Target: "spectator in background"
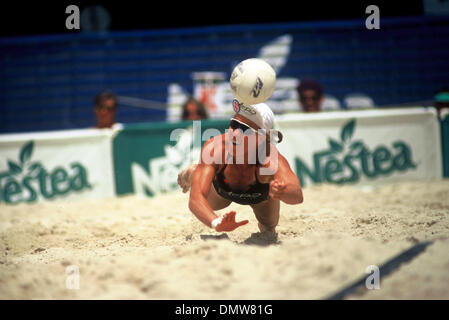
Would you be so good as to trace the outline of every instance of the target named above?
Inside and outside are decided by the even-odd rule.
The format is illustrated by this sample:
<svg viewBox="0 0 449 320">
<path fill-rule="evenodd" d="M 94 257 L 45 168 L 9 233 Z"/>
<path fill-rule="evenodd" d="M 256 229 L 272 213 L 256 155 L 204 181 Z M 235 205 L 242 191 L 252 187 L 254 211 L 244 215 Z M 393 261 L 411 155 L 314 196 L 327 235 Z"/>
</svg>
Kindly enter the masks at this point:
<svg viewBox="0 0 449 320">
<path fill-rule="evenodd" d="M 111 128 L 121 126 L 121 124 L 116 123 L 116 114 L 118 106 L 117 105 L 117 99 L 114 93 L 110 91 L 103 91 L 96 96 L 94 100 L 94 110 L 96 118 L 96 128 Z"/>
<path fill-rule="evenodd" d="M 449 88 L 442 88 L 435 94 L 434 99 L 434 106 L 437 110 L 437 111 L 439 115 L 441 111 L 443 108 L 449 108 Z"/>
<path fill-rule="evenodd" d="M 314 80 L 302 80 L 297 88 L 299 98 L 302 108 L 305 112 L 317 112 L 321 111 L 322 107 L 323 99 L 323 89 L 320 83 Z"/>
<path fill-rule="evenodd" d="M 205 105 L 199 101 L 192 97 L 189 97 L 182 107 L 182 120 L 197 120 L 206 119 L 209 117 L 208 116 Z"/>
</svg>

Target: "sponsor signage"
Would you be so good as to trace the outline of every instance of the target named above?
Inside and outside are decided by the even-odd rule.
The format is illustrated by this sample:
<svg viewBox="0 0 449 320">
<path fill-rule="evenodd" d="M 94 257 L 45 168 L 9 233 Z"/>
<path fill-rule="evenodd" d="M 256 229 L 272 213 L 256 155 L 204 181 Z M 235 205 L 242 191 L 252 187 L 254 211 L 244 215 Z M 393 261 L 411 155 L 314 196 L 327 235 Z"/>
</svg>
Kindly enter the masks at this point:
<svg viewBox="0 0 449 320">
<path fill-rule="evenodd" d="M 340 112 L 333 112 L 310 115 L 293 115 L 277 121 L 278 128 L 284 135 L 284 141 L 279 146 L 280 152 L 288 159 L 291 166 L 298 176 L 303 186 L 318 183 L 353 184 L 377 184 L 400 181 L 440 179 L 442 175 L 441 146 L 439 127 L 436 113 L 432 110 L 417 108 L 404 109 Z"/>
<path fill-rule="evenodd" d="M 114 195 L 111 154 L 111 132 L 92 129 L 87 130 L 78 130 L 58 131 L 45 133 L 0 135 L 0 203 L 12 204 L 36 202 L 42 200 L 100 198 Z"/>
</svg>

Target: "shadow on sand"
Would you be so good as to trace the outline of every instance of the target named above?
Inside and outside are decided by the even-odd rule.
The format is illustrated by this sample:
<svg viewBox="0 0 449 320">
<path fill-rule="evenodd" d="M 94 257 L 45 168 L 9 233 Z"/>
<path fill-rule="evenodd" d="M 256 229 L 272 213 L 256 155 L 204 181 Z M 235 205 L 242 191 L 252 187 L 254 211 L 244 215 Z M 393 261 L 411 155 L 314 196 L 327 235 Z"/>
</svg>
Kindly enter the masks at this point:
<svg viewBox="0 0 449 320">
<path fill-rule="evenodd" d="M 230 240 L 227 234 L 225 233 L 223 233 L 219 235 L 200 235 L 200 238 L 203 240 Z"/>
<path fill-rule="evenodd" d="M 252 233 L 250 237 L 245 240 L 242 244 L 250 245 L 263 246 L 277 245 L 282 243 L 278 240 L 278 234 L 273 232 L 259 232 L 255 233 Z"/>
<path fill-rule="evenodd" d="M 278 245 L 282 243 L 278 239 L 278 234 L 271 232 L 258 232 L 256 233 L 252 233 L 251 236 L 242 242 L 236 242 L 239 244 L 248 245 L 263 246 Z M 218 235 L 200 235 L 200 237 L 203 241 L 210 240 L 231 240 L 226 233 L 223 233 Z"/>
</svg>

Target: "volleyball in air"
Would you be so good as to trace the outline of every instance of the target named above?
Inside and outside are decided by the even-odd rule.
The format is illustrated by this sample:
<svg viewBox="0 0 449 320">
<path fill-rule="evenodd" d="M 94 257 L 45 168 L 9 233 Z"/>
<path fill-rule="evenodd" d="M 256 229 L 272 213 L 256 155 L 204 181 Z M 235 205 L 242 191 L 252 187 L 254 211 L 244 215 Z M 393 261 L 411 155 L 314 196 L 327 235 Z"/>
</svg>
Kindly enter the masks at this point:
<svg viewBox="0 0 449 320">
<path fill-rule="evenodd" d="M 236 99 L 241 103 L 250 105 L 262 103 L 269 99 L 275 88 L 276 78 L 276 74 L 273 68 L 268 63 L 261 59 L 256 58 L 252 58 L 240 62 L 234 69 L 230 78 L 230 83 L 231 89 Z"/>
</svg>

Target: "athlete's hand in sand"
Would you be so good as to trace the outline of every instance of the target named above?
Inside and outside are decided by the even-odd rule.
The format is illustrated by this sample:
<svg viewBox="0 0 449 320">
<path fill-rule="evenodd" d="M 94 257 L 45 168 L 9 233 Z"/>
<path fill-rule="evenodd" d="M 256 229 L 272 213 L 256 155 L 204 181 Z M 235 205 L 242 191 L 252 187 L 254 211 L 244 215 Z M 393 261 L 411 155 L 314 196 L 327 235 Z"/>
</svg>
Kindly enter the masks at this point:
<svg viewBox="0 0 449 320">
<path fill-rule="evenodd" d="M 269 196 L 273 199 L 277 200 L 281 200 L 281 198 L 284 194 L 286 190 L 286 186 L 284 182 L 277 179 L 270 181 L 270 187 Z"/>
<path fill-rule="evenodd" d="M 215 229 L 218 232 L 227 232 L 235 230 L 235 229 L 248 223 L 250 221 L 246 220 L 238 222 L 235 221 L 236 212 L 235 211 L 231 211 L 223 216 L 221 223 L 218 224 Z"/>
</svg>

